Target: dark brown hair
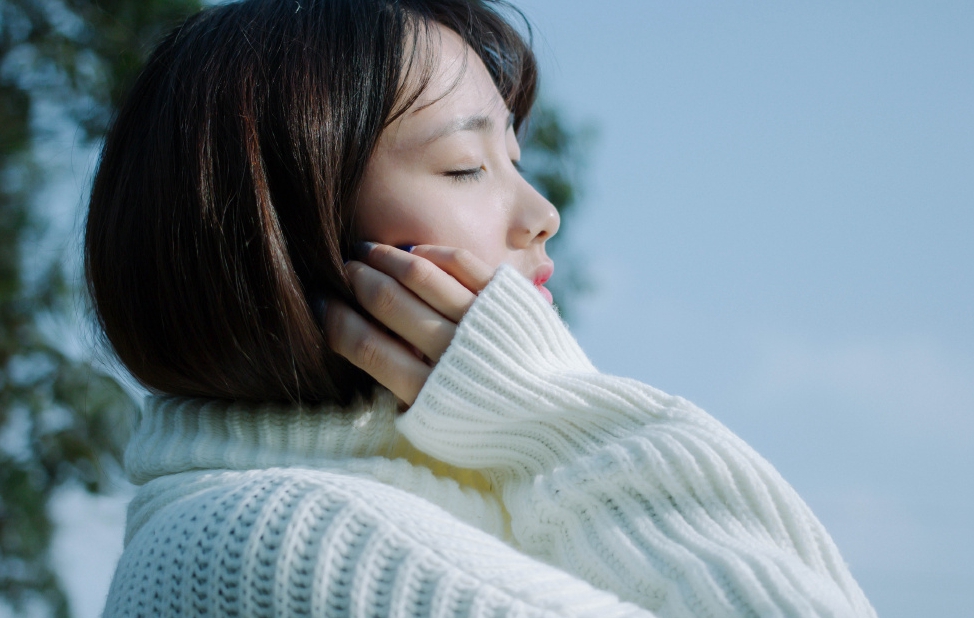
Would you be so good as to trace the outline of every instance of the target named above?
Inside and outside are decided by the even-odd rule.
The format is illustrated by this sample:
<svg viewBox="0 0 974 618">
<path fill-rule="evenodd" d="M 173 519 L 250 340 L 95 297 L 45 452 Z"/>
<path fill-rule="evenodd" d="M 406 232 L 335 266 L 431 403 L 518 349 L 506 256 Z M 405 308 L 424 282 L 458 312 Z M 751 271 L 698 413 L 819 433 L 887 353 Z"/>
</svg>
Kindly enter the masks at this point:
<svg viewBox="0 0 974 618">
<path fill-rule="evenodd" d="M 97 317 L 114 351 L 136 378 L 153 392 L 232 399 L 346 403 L 357 394 L 368 396 L 373 380 L 330 351 L 308 303 L 316 294 L 352 299 L 343 265 L 352 245 L 352 207 L 368 160 L 384 127 L 416 101 L 424 82 L 403 79 L 416 66 L 427 79 L 431 66 L 420 66 L 417 41 L 437 23 L 456 31 L 483 60 L 520 126 L 535 97 L 536 64 L 527 42 L 503 16 L 509 7 L 485 0 L 248 0 L 203 10 L 165 38 L 154 51 L 108 133 L 93 188 L 85 233 L 85 274 Z"/>
</svg>

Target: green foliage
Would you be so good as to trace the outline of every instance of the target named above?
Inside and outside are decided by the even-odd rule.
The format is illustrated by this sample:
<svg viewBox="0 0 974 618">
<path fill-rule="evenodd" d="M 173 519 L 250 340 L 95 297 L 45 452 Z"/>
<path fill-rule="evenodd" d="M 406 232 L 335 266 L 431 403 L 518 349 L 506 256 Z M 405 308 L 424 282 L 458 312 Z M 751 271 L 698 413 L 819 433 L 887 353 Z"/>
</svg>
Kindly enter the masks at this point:
<svg viewBox="0 0 974 618">
<path fill-rule="evenodd" d="M 47 559 L 53 528 L 46 506 L 57 487 L 67 482 L 79 483 L 92 492 L 104 489 L 107 471 L 117 468 L 134 404 L 120 386 L 88 362 L 70 357 L 52 340 L 51 325 L 69 323 L 76 305 L 60 260 L 41 268 L 41 272 L 25 272 L 24 254 L 43 232 L 43 223 L 33 208 L 32 198 L 47 179 L 47 170 L 34 159 L 33 142 L 43 130 L 43 115 L 56 108 L 83 129 L 84 136 L 96 140 L 102 135 L 115 104 L 141 64 L 153 41 L 182 17 L 199 8 L 198 0 L 7 0 L 0 5 L 0 598 L 17 611 L 39 606 L 55 616 L 69 616 L 68 602 Z"/>
<path fill-rule="evenodd" d="M 155 42 L 167 31 L 201 6 L 200 0 L 6 0 L 1 9 L 0 53 L 3 59 L 3 81 L 26 93 L 33 103 L 41 101 L 62 105 L 86 131 L 89 137 L 98 138 L 103 134 L 112 110 L 126 90 Z"/>
</svg>

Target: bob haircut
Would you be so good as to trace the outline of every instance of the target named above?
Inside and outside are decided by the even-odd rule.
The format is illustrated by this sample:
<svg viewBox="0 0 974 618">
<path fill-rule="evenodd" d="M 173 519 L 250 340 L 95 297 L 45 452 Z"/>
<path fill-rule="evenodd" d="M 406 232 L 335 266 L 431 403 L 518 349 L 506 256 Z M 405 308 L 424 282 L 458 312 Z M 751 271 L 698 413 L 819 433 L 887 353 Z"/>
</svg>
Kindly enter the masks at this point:
<svg viewBox="0 0 974 618">
<path fill-rule="evenodd" d="M 203 10 L 167 36 L 154 51 L 109 130 L 93 186 L 85 232 L 85 275 L 97 318 L 114 352 L 140 383 L 155 393 L 241 400 L 348 403 L 357 396 L 370 397 L 375 381 L 330 350 L 308 301 L 320 295 L 354 302 L 344 266 L 356 239 L 352 237 L 353 208 L 366 165 L 383 129 L 407 110 L 427 84 L 436 60 L 417 52 L 439 24 L 456 32 L 483 61 L 520 128 L 534 101 L 538 69 L 528 41 L 503 16 L 512 7 L 489 0 L 248 0 Z"/>
</svg>

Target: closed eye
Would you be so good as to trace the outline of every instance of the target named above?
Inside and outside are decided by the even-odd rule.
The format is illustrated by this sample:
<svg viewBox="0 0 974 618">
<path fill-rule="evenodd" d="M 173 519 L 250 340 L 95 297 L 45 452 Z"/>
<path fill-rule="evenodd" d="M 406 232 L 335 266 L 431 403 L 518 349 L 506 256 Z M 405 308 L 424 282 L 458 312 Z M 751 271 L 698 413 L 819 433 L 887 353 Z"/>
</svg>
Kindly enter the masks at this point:
<svg viewBox="0 0 974 618">
<path fill-rule="evenodd" d="M 480 167 L 460 170 L 453 170 L 445 172 L 444 175 L 452 179 L 457 182 L 465 182 L 478 180 L 485 172 L 484 167 Z"/>
</svg>

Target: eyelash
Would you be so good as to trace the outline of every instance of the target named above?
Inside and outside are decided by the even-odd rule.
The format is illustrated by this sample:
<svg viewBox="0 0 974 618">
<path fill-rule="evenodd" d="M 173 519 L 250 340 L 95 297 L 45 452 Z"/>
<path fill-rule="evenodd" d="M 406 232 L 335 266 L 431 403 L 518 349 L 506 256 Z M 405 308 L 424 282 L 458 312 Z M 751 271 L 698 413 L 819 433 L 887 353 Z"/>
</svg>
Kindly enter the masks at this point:
<svg viewBox="0 0 974 618">
<path fill-rule="evenodd" d="M 484 171 L 483 167 L 477 167 L 479 168 L 474 168 L 462 170 L 449 171 L 444 174 L 456 182 L 468 182 L 478 180 L 483 175 Z"/>
<path fill-rule="evenodd" d="M 477 180 L 481 178 L 485 171 L 483 167 L 475 168 L 461 170 L 456 170 L 445 172 L 445 175 L 456 182 L 468 182 Z M 523 169 L 519 161 L 511 161 L 515 168 L 519 173 L 523 173 Z"/>
</svg>

